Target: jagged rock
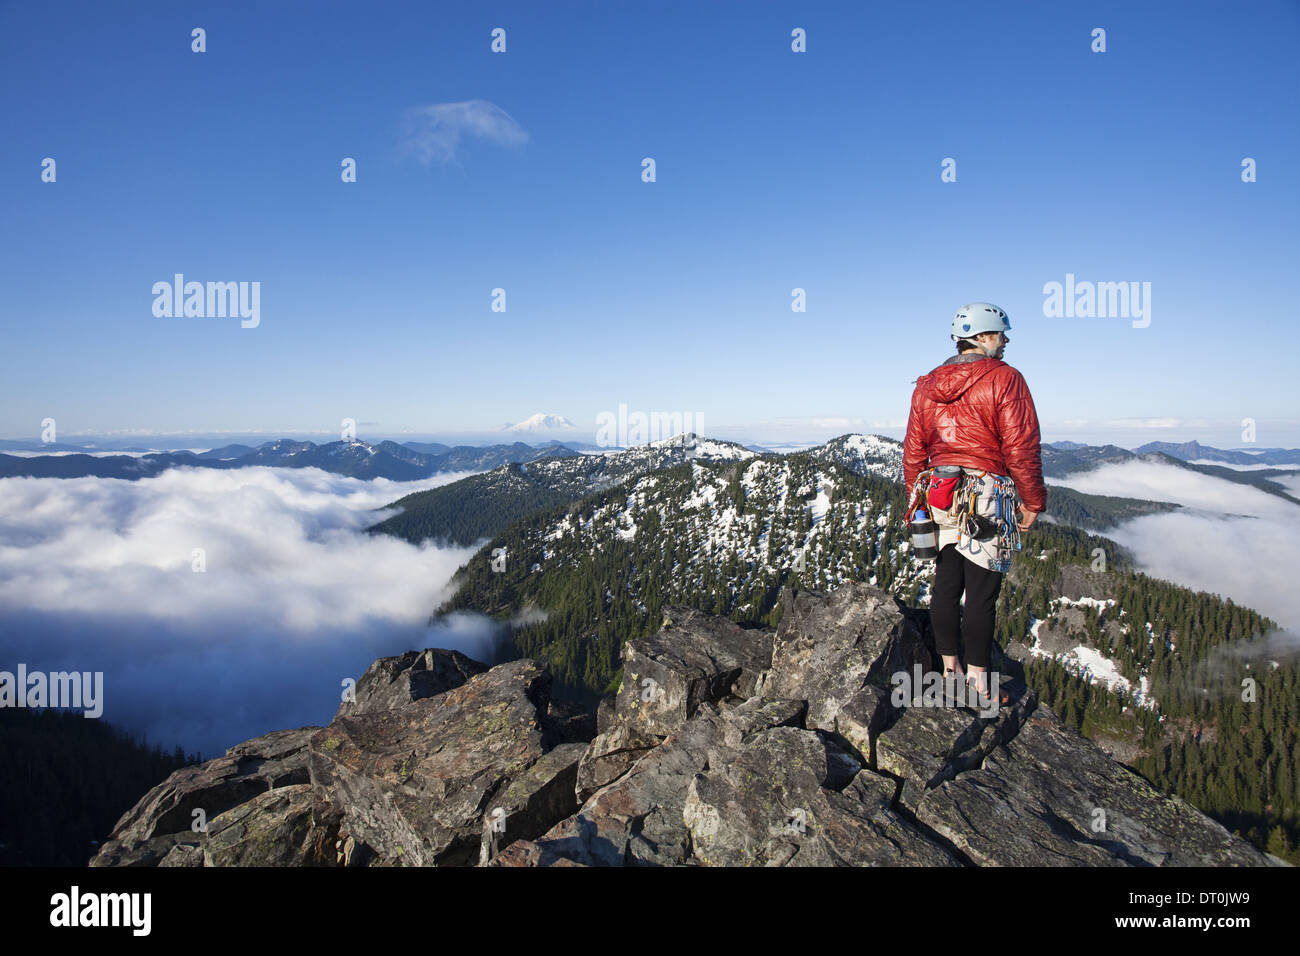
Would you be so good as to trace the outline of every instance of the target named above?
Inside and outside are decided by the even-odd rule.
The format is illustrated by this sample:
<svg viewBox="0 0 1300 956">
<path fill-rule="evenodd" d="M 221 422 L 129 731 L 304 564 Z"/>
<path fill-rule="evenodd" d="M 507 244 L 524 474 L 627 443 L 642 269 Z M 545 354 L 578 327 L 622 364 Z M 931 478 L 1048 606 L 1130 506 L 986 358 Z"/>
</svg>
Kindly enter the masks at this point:
<svg viewBox="0 0 1300 956">
<path fill-rule="evenodd" d="M 274 788 L 308 783 L 307 742 L 319 728 L 309 727 L 295 730 L 274 732 L 230 748 L 224 756 L 176 771 L 149 792 L 119 819 L 111 835 L 89 864 L 93 866 L 156 865 L 178 841 L 191 841 L 196 810 L 201 810 L 207 821 Z"/>
<path fill-rule="evenodd" d="M 644 756 L 631 771 L 590 798 L 575 815 L 551 828 L 527 855 L 541 865 L 551 865 L 562 859 L 585 865 L 622 865 L 626 864 L 669 865 L 689 862 L 689 833 L 683 817 L 688 782 L 709 764 L 709 747 L 722 742 L 722 716 L 716 706 L 705 701 L 680 730 Z M 517 855 L 507 856 L 499 865 L 518 864 Z"/>
<path fill-rule="evenodd" d="M 614 724 L 617 694 L 608 694 L 601 698 L 598 704 L 596 716 L 597 725 L 597 735 L 605 733 Z"/>
<path fill-rule="evenodd" d="M 526 659 L 500 665 L 443 694 L 404 704 L 389 711 L 340 718 L 312 736 L 309 747 L 311 780 L 319 795 L 342 809 L 348 833 L 368 844 L 383 861 L 408 865 L 464 865 L 478 862 L 485 816 L 495 799 L 545 755 L 543 717 L 549 700 L 550 672 L 536 663 Z"/>
<path fill-rule="evenodd" d="M 461 685 L 474 676 L 487 671 L 488 667 L 454 650 L 432 648 L 421 651 L 410 651 L 398 656 L 375 660 L 358 681 L 354 689 L 355 701 L 342 701 L 335 718 L 385 711 L 412 701 L 434 696 Z"/>
<path fill-rule="evenodd" d="M 732 696 L 743 700 L 753 695 L 760 676 L 771 663 L 771 633 L 744 629 L 725 618 L 705 614 L 691 608 L 669 607 L 664 610 L 665 624 L 653 635 L 628 641 L 623 650 L 623 678 L 615 703 L 615 720 L 662 737 L 676 731 L 706 702 L 716 702 Z"/>
<path fill-rule="evenodd" d="M 682 728 L 644 756 L 630 771 L 592 796 L 576 814 L 524 848 L 507 855 L 497 865 L 549 865 L 565 860 L 586 865 L 666 865 L 703 863 L 692 852 L 691 817 L 686 810 L 693 780 L 711 767 L 727 766 L 755 745 L 755 739 L 772 728 L 786 728 L 808 736 L 800 745 L 820 761 L 818 774 L 822 780 L 849 780 L 860 767 L 841 747 L 797 727 L 806 707 L 802 701 L 770 700 L 754 697 L 733 707 L 719 707 L 706 701 Z"/>
<path fill-rule="evenodd" d="M 798 720 L 803 711 L 803 702 L 752 700 L 725 711 L 708 702 L 680 730 L 644 757 L 626 776 L 595 794 L 575 817 L 553 829 L 540 843 L 557 853 L 584 864 L 608 865 L 615 864 L 670 865 L 695 862 L 690 858 L 690 834 L 684 811 L 690 781 L 713 762 L 723 762 L 734 754 L 733 746 L 728 744 L 727 724 L 732 724 L 731 739 L 738 742 L 760 730 Z"/>
<path fill-rule="evenodd" d="M 1036 705 L 1036 696 L 1030 692 L 1018 700 L 1014 707 L 1001 709 L 997 718 L 985 717 L 968 707 L 907 707 L 890 727 L 878 736 L 874 753 L 877 769 L 895 776 L 903 782 L 898 796 L 899 804 L 914 812 L 925 790 L 931 789 L 963 772 L 980 766 L 986 755 L 1002 742 L 1014 736 L 1024 718 Z"/>
<path fill-rule="evenodd" d="M 205 838 L 201 844 L 205 866 L 336 866 L 334 846 L 338 835 L 340 813 L 317 797 L 309 783 L 269 791 L 210 820 Z"/>
<path fill-rule="evenodd" d="M 838 734 L 855 748 L 868 764 L 874 761 L 875 742 L 881 730 L 885 727 L 893 712 L 888 692 L 868 684 L 839 705 L 831 717 L 824 708 L 818 720 L 810 724 Z"/>
<path fill-rule="evenodd" d="M 808 726 L 842 734 L 870 761 L 872 742 L 890 716 L 890 676 L 897 671 L 911 672 L 915 663 L 930 671 L 936 661 L 915 618 L 901 611 L 896 601 L 885 592 L 862 583 L 848 583 L 829 593 L 786 591 L 783 595 L 782 619 L 774 639 L 771 670 L 766 674 L 759 692 L 770 697 L 798 697 L 808 700 Z"/>
<path fill-rule="evenodd" d="M 204 857 L 202 849 L 197 843 L 178 843 L 156 864 L 160 867 L 204 867 Z"/>
<path fill-rule="evenodd" d="M 543 847 L 534 840 L 519 840 L 509 846 L 485 865 L 491 867 L 536 867 L 540 866 L 581 867 L 586 865 L 556 854 L 551 850 Z"/>
<path fill-rule="evenodd" d="M 915 818 L 949 841 L 973 863 L 981 865 L 1078 865 L 1107 866 L 1268 865 L 1265 855 L 1177 797 L 1165 797 L 1136 774 L 1116 762 L 1045 707 L 1039 706 L 1012 738 L 986 755 L 980 768 L 962 773 L 923 794 Z"/>
<path fill-rule="evenodd" d="M 863 769 L 850 750 L 830 735 L 802 728 L 805 701 L 753 698 L 731 708 L 705 703 L 692 719 L 642 759 L 622 778 L 596 793 L 575 816 L 557 825 L 538 839 L 510 847 L 492 862 L 496 866 L 579 865 L 699 865 L 954 864 L 954 860 L 890 808 L 895 783 Z"/>
<path fill-rule="evenodd" d="M 960 709 L 926 708 L 907 708 L 895 723 L 878 738 L 875 754 L 877 768 L 899 778 L 902 785 L 899 792 L 899 803 L 913 811 L 925 789 L 934 786 L 981 762 L 991 733 L 986 720 Z"/>
<path fill-rule="evenodd" d="M 542 756 L 525 771 L 509 783 L 492 802 L 492 806 L 484 817 L 479 859 L 484 864 L 502 848 L 519 839 L 529 839 L 539 836 L 557 821 L 571 815 L 578 808 L 575 787 L 580 760 L 587 749 L 587 744 L 577 742 L 560 745 Z"/>
<path fill-rule="evenodd" d="M 242 866 L 336 866 L 335 843 L 338 835 L 339 813 L 318 799 L 309 784 L 300 784 L 267 791 L 209 821 L 205 833 L 190 833 L 188 842 L 177 843 L 157 864 L 162 867 Z"/>
<path fill-rule="evenodd" d="M 575 790 L 577 801 L 583 802 L 598 790 L 622 776 L 645 754 L 661 742 L 661 738 L 628 724 L 615 724 L 611 729 L 598 735 L 585 750 L 577 770 Z"/>
<path fill-rule="evenodd" d="M 995 648 L 991 665 L 1018 699 L 993 717 L 972 708 L 891 700 L 893 674 L 932 670 L 938 664 L 927 612 L 903 607 L 881 590 L 853 583 L 826 594 L 787 592 L 778 631 L 744 630 L 723 619 L 673 607 L 659 632 L 624 646 L 624 685 L 591 713 L 551 701 L 549 671 L 522 659 L 473 674 L 456 658 L 429 651 L 376 662 L 359 697 L 360 709 L 320 728 L 278 732 L 233 748 L 222 758 L 176 772 L 126 813 L 91 865 L 526 865 L 1280 865 L 1179 799 L 1165 797 L 1036 702 L 1016 664 Z M 441 662 L 454 664 L 463 682 L 428 695 Z M 207 834 L 190 830 L 195 808 L 207 813 Z"/>
<path fill-rule="evenodd" d="M 819 733 L 793 727 L 777 727 L 754 734 L 735 757 L 691 778 L 682 814 L 691 834 L 691 857 L 708 865 L 955 865 L 956 860 L 928 841 L 890 808 L 895 784 L 850 761 Z M 848 769 L 847 780 L 836 781 L 836 775 Z"/>
<path fill-rule="evenodd" d="M 193 834 L 180 832 L 144 839 L 110 839 L 105 841 L 88 865 L 95 867 L 134 867 L 159 865 L 162 860 L 168 858 L 179 842 L 190 838 Z"/>
</svg>

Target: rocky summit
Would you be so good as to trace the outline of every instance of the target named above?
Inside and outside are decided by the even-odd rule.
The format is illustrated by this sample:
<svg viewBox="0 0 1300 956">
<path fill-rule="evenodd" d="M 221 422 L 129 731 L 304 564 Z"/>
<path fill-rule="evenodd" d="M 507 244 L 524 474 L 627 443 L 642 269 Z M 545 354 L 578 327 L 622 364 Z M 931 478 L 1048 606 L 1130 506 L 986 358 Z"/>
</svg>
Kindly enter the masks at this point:
<svg viewBox="0 0 1300 956">
<path fill-rule="evenodd" d="M 747 629 L 691 609 L 669 608 L 658 632 L 624 645 L 622 686 L 590 715 L 550 698 L 550 672 L 527 658 L 489 668 L 452 651 L 432 649 L 375 661 L 328 727 L 281 731 L 235 746 L 222 757 L 175 772 L 124 814 L 91 866 L 534 866 L 709 865 L 970 866 L 974 865 L 1205 866 L 1281 864 L 1176 797 L 1167 797 L 1060 720 L 1021 682 L 1017 663 L 997 654 L 993 663 L 1015 700 L 997 710 L 899 698 L 892 676 L 939 667 L 927 615 L 866 584 L 848 584 L 828 593 L 786 591 L 777 630 Z"/>
</svg>

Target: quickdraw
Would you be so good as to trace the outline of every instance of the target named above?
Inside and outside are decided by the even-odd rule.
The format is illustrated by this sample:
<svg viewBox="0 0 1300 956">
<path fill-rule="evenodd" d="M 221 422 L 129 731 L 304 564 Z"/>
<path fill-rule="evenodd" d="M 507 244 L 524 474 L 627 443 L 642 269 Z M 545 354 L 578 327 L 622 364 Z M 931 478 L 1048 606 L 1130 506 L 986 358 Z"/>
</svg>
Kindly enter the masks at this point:
<svg viewBox="0 0 1300 956">
<path fill-rule="evenodd" d="M 992 536 L 996 531 L 991 522 L 978 513 L 977 506 L 983 487 L 983 479 L 987 472 L 982 470 L 978 476 L 965 475 L 959 485 L 953 510 L 957 520 L 958 540 L 956 544 L 958 551 L 964 550 L 971 554 L 979 553 L 983 548 L 979 542 Z"/>
<path fill-rule="evenodd" d="M 1013 481 L 1009 476 L 992 476 L 994 494 L 995 512 L 994 522 L 997 527 L 997 554 L 991 563 L 990 569 L 1004 573 L 1010 570 L 1014 553 L 1021 550 L 1022 544 L 1016 512 L 1020 509 L 1020 500 Z"/>
<path fill-rule="evenodd" d="M 904 517 L 905 522 L 910 523 L 913 519 L 917 509 L 923 507 L 927 507 L 926 500 L 926 494 L 933 469 L 925 469 L 920 472 L 915 480 L 907 508 Z"/>
</svg>

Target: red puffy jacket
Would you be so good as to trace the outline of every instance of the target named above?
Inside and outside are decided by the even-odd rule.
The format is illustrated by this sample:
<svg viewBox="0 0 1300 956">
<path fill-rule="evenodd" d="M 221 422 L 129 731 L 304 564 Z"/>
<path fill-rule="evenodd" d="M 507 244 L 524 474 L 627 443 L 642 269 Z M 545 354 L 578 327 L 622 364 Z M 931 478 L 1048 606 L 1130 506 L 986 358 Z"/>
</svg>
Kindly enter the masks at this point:
<svg viewBox="0 0 1300 956">
<path fill-rule="evenodd" d="M 951 358 L 916 381 L 903 451 L 905 491 L 910 495 L 917 475 L 928 466 L 962 465 L 1012 477 L 1024 508 L 1037 513 L 1046 510 L 1047 494 L 1042 475 L 1039 425 L 1032 397 L 1021 373 L 1003 361 L 970 351 Z"/>
</svg>

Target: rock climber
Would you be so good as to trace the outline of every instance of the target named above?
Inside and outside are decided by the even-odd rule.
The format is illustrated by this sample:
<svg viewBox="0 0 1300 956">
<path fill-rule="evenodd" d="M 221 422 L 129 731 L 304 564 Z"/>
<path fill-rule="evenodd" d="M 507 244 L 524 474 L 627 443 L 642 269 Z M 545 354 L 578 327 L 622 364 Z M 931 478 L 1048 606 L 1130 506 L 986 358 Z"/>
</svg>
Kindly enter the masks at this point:
<svg viewBox="0 0 1300 956">
<path fill-rule="evenodd" d="M 904 487 L 910 491 L 927 470 L 930 479 L 920 485 L 940 535 L 930 610 L 937 648 L 944 661 L 945 678 L 974 680 L 979 696 L 990 698 L 989 670 L 996 603 L 1010 558 L 1005 550 L 1000 554 L 994 518 L 1005 513 L 1008 531 L 1027 531 L 1048 504 L 1042 473 L 1039 425 L 1033 400 L 1023 375 L 1002 360 L 1011 327 L 1006 312 L 991 303 L 977 302 L 962 307 L 951 322 L 950 338 L 956 341 L 957 353 L 915 381 L 903 451 Z M 965 675 L 959 667 L 959 626 L 965 653 Z M 965 591 L 964 615 L 958 604 Z M 1006 704 L 1010 697 L 1002 692 L 1000 702 Z"/>
</svg>

